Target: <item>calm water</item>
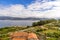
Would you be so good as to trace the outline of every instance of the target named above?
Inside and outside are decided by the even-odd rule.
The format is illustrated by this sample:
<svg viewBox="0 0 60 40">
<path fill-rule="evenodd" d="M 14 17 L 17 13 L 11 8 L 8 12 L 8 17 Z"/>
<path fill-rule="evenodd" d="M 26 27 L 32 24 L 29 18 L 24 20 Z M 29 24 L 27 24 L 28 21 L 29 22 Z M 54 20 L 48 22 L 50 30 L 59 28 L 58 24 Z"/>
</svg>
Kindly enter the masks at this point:
<svg viewBox="0 0 60 40">
<path fill-rule="evenodd" d="M 33 22 L 37 22 L 39 20 L 0 20 L 0 29 L 1 27 L 12 26 L 31 26 Z"/>
</svg>

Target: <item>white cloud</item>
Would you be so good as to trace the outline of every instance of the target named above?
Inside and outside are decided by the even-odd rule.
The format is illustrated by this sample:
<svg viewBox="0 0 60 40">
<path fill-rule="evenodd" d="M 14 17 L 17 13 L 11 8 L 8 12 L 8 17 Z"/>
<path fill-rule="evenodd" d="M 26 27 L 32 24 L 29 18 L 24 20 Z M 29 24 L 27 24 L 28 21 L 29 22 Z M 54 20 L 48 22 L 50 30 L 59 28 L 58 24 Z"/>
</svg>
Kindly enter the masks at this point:
<svg viewBox="0 0 60 40">
<path fill-rule="evenodd" d="M 59 14 L 60 10 L 60 1 L 48 2 L 46 2 L 46 0 L 43 1 L 46 3 L 40 4 L 42 3 L 38 2 L 40 0 L 36 0 L 36 2 L 31 4 L 27 7 L 27 9 L 22 5 L 18 4 L 20 5 L 16 4 L 17 5 L 11 5 L 7 7 L 5 7 L 1 5 L 0 6 L 0 16 L 6 16 L 19 17 L 41 17 L 39 18 L 48 17 L 49 18 L 60 17 L 60 12 Z M 48 9 L 53 7 L 51 6 L 57 6 L 52 9 L 50 10 Z M 46 10 L 47 9 L 49 10 Z M 44 11 L 43 12 L 43 10 L 44 10 Z"/>
</svg>

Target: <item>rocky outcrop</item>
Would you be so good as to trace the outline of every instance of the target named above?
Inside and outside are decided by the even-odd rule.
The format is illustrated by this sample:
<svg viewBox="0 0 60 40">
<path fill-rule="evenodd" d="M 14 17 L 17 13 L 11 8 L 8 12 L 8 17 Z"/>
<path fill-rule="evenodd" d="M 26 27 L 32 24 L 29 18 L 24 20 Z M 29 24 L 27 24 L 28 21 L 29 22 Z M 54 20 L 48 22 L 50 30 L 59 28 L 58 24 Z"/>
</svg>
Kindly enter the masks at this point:
<svg viewBox="0 0 60 40">
<path fill-rule="evenodd" d="M 35 33 L 31 33 L 23 32 L 14 32 L 10 33 L 9 37 L 10 35 L 10 40 L 39 40 L 36 34 Z"/>
</svg>

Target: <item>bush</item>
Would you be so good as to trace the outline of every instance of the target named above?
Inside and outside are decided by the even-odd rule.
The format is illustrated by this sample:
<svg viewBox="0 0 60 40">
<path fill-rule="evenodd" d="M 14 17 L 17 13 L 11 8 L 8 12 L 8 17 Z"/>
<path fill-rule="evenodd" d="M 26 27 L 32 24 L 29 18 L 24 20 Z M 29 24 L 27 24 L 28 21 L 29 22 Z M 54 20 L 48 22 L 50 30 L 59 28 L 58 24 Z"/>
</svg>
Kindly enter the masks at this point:
<svg viewBox="0 0 60 40">
<path fill-rule="evenodd" d="M 57 40 L 57 38 L 48 38 L 45 40 Z"/>
<path fill-rule="evenodd" d="M 55 19 L 51 19 L 49 20 L 41 20 L 37 22 L 35 22 L 31 25 L 34 26 L 39 26 L 49 23 L 57 21 Z"/>
</svg>

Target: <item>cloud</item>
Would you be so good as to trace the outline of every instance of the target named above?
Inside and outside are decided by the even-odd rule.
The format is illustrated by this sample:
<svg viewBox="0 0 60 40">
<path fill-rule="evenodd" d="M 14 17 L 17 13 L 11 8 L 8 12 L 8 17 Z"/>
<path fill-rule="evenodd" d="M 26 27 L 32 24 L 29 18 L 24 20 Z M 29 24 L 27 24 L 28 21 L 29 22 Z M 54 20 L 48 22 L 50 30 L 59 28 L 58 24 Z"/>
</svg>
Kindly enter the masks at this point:
<svg viewBox="0 0 60 40">
<path fill-rule="evenodd" d="M 35 0 L 37 1 L 27 6 L 27 8 L 24 7 L 24 5 L 18 4 L 8 6 L 0 5 L 0 16 L 6 16 L 19 17 L 33 17 L 46 18 L 51 18 L 60 17 L 60 12 L 59 14 L 60 10 L 60 1 L 59 0 L 47 2 L 49 1 L 47 0 L 48 1 L 44 0 L 42 4 L 41 3 L 39 0 Z"/>
</svg>

